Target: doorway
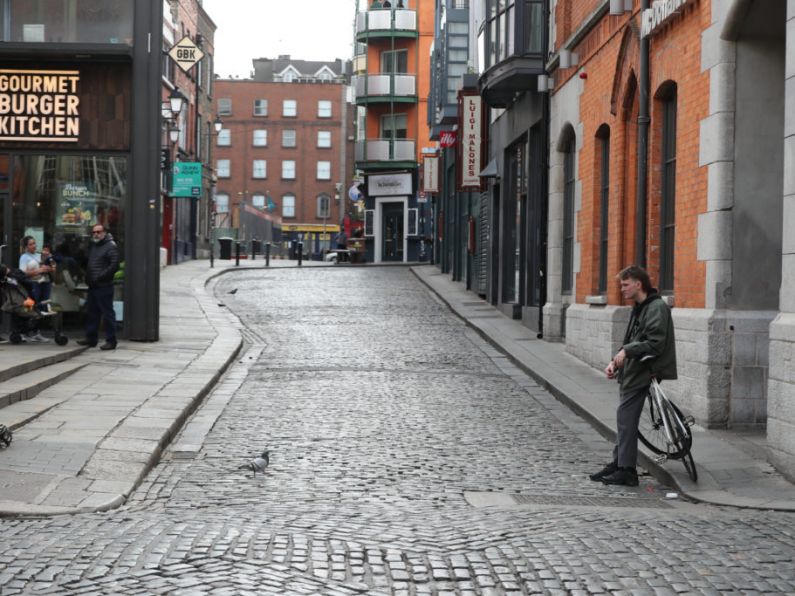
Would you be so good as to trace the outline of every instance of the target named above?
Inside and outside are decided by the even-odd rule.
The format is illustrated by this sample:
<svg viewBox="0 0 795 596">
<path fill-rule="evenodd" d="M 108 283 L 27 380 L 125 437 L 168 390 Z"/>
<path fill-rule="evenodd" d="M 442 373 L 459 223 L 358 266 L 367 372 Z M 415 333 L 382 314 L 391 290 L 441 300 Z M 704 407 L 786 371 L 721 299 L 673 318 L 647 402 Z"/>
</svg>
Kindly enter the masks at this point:
<svg viewBox="0 0 795 596">
<path fill-rule="evenodd" d="M 403 205 L 400 203 L 388 203 L 383 205 L 382 214 L 382 260 L 386 262 L 402 262 L 404 259 L 404 216 Z"/>
<path fill-rule="evenodd" d="M 10 183 L 10 165 L 11 161 L 8 154 L 0 154 L 0 262 L 10 266 L 11 253 L 9 245 L 10 235 L 10 224 L 11 210 L 10 192 L 11 188 Z"/>
</svg>

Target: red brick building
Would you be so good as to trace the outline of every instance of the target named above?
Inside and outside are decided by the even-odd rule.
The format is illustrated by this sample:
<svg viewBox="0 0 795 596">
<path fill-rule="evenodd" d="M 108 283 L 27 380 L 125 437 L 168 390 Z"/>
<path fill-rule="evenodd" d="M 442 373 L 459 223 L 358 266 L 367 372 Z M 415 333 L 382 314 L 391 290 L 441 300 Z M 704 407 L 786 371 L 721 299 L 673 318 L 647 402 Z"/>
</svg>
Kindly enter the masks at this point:
<svg viewBox="0 0 795 596">
<path fill-rule="evenodd" d="M 317 242 L 326 245 L 343 220 L 347 185 L 352 177 L 353 151 L 353 107 L 347 100 L 349 89 L 346 81 L 345 64 L 339 61 L 328 63 L 291 60 L 285 55 L 277 60 L 255 60 L 255 79 L 247 80 L 216 80 L 214 99 L 216 111 L 223 122 L 223 129 L 216 139 L 214 157 L 217 179 L 216 208 L 216 227 L 239 229 L 244 205 L 258 209 L 271 218 L 280 218 L 284 241 L 303 239 L 306 252 L 314 252 Z"/>
</svg>

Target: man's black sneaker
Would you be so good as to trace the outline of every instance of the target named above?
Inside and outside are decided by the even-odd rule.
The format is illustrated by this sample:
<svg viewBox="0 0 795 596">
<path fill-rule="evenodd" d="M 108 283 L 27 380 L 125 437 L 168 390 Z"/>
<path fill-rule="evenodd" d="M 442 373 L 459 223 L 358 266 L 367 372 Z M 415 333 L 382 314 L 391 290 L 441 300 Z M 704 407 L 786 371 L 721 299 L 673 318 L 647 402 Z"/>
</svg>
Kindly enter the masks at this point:
<svg viewBox="0 0 795 596">
<path fill-rule="evenodd" d="M 107 341 L 101 346 L 100 347 L 101 350 L 115 350 L 117 346 L 116 342 L 114 341 Z"/>
<path fill-rule="evenodd" d="M 92 347 L 96 347 L 97 346 L 97 342 L 96 341 L 92 342 L 91 340 L 85 339 L 81 339 L 76 341 L 77 345 L 84 346 Z"/>
<path fill-rule="evenodd" d="M 601 481 L 603 477 L 611 474 L 618 470 L 618 466 L 616 461 L 612 461 L 606 465 L 601 471 L 589 475 L 590 480 L 595 481 Z"/>
<path fill-rule="evenodd" d="M 637 473 L 634 468 L 619 468 L 612 473 L 601 478 L 601 481 L 605 484 L 609 485 L 638 486 L 639 482 Z"/>
</svg>

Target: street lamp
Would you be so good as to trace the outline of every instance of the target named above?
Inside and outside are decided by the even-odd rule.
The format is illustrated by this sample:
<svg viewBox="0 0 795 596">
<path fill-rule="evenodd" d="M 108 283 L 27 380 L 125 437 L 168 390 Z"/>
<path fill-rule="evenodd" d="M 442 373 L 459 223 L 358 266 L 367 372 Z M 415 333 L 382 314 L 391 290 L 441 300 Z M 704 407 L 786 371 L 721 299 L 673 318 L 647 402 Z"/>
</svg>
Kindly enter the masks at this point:
<svg viewBox="0 0 795 596">
<path fill-rule="evenodd" d="M 216 133 L 216 134 L 220 133 L 223 128 L 223 122 L 220 117 L 218 114 L 213 122 L 213 126 Z"/>
<path fill-rule="evenodd" d="M 171 111 L 174 117 L 181 113 L 183 105 L 185 100 L 185 96 L 181 93 L 177 87 L 175 87 L 170 94 L 168 99 L 170 106 Z"/>
<path fill-rule="evenodd" d="M 176 144 L 179 139 L 179 137 L 181 130 L 178 125 L 172 123 L 169 127 L 168 131 L 169 133 L 169 139 L 172 144 Z"/>
</svg>

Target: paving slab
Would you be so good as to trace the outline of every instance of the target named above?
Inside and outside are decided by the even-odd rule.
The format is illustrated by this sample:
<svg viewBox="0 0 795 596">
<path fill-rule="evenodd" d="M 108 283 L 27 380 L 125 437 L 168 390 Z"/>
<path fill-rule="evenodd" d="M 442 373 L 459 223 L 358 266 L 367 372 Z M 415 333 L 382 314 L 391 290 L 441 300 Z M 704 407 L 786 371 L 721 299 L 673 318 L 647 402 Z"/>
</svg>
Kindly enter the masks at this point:
<svg viewBox="0 0 795 596">
<path fill-rule="evenodd" d="M 618 395 L 617 383 L 606 379 L 602 373 L 567 353 L 564 344 L 547 342 L 537 337 L 535 332 L 523 326 L 520 321 L 510 319 L 484 300 L 480 300 L 460 283 L 453 281 L 434 265 L 412 266 L 411 271 L 465 322 L 555 396 L 587 421 L 603 436 L 611 441 L 615 441 L 615 412 Z M 691 480 L 680 462 L 657 463 L 652 454 L 641 446 L 640 463 L 662 481 L 673 485 L 683 494 L 695 501 L 747 508 L 795 511 L 795 485 L 777 471 L 765 460 L 764 439 L 757 433 L 708 430 L 697 425 L 693 429 L 693 453 L 699 476 L 697 484 Z"/>
</svg>

